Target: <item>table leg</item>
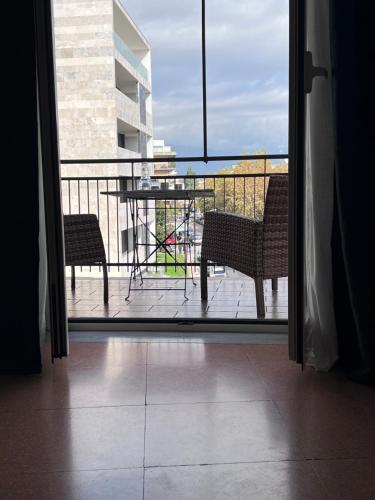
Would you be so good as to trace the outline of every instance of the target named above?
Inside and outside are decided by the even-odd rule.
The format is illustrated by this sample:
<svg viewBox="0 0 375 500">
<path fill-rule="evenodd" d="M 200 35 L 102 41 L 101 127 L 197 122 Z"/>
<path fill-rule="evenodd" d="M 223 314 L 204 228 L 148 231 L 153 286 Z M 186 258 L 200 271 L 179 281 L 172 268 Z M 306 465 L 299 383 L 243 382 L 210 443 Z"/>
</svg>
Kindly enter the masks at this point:
<svg viewBox="0 0 375 500">
<path fill-rule="evenodd" d="M 141 281 L 141 286 L 143 286 L 143 278 L 142 269 L 140 265 L 139 254 L 138 234 L 138 223 L 136 226 L 136 234 L 135 247 L 137 263 L 137 267 L 139 270 Z M 139 211 L 138 200 L 136 200 L 136 222 L 138 222 L 138 220 L 142 222 L 142 220 L 139 216 Z"/>
<path fill-rule="evenodd" d="M 125 298 L 126 301 L 128 301 L 130 296 L 131 290 L 131 285 L 133 276 L 135 280 L 136 265 L 135 240 L 136 237 L 135 230 L 136 221 L 135 216 L 135 211 L 134 200 L 130 200 L 130 209 L 132 222 L 133 246 L 133 257 L 130 275 L 129 280 L 128 294 Z"/>
</svg>

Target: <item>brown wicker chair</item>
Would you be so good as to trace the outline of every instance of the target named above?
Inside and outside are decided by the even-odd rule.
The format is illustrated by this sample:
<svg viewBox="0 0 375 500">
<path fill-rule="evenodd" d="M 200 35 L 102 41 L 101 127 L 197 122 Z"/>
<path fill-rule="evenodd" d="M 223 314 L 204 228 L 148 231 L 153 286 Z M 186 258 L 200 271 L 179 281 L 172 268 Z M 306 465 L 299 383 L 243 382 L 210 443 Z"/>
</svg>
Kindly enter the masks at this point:
<svg viewBox="0 0 375 500">
<path fill-rule="evenodd" d="M 201 258 L 201 300 L 207 300 L 207 261 L 228 266 L 249 276 L 255 280 L 257 311 L 258 317 L 265 317 L 265 310 L 263 280 L 272 278 L 272 289 L 277 291 L 277 278 L 288 276 L 288 175 L 275 175 L 270 176 L 266 198 L 263 221 L 253 218 L 220 212 L 206 212 L 204 222 Z"/>
<path fill-rule="evenodd" d="M 65 258 L 65 264 L 72 267 L 71 282 L 71 289 L 75 290 L 75 266 L 99 265 L 103 267 L 104 289 L 104 303 L 108 304 L 108 276 L 105 251 L 102 237 L 97 216 L 93 214 L 74 214 L 72 215 L 64 215 Z"/>
</svg>

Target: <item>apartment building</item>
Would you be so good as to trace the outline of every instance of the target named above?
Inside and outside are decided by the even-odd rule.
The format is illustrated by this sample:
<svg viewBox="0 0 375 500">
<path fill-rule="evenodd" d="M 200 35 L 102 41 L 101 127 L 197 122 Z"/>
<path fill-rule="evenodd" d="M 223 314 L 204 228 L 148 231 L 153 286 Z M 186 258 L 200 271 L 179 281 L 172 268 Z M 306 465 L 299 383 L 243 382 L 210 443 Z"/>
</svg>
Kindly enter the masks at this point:
<svg viewBox="0 0 375 500">
<path fill-rule="evenodd" d="M 170 162 L 162 162 L 155 164 L 154 169 L 155 175 L 162 176 L 175 176 L 177 172 L 176 171 L 176 165 L 174 161 L 176 153 L 171 146 L 166 145 L 164 140 L 160 139 L 153 139 L 153 158 L 170 158 Z"/>
<path fill-rule="evenodd" d="M 153 156 L 151 52 L 150 44 L 126 11 L 122 2 L 118 0 L 91 0 L 83 3 L 79 0 L 54 0 L 54 21 L 60 153 L 61 159 L 141 158 Z M 127 203 L 119 203 L 117 199 L 100 195 L 101 191 L 116 189 L 120 182 L 100 180 L 101 177 L 131 176 L 132 171 L 130 163 L 61 165 L 61 177 L 85 177 L 78 189 L 82 191 L 79 203 L 71 199 L 67 183 L 62 182 L 64 213 L 90 212 L 98 213 L 108 260 L 115 262 L 131 261 L 133 244 L 132 223 Z M 143 166 L 139 163 L 134 163 L 134 174 L 139 175 Z M 127 274 L 124 267 L 121 274 Z M 147 223 L 152 224 L 150 217 Z"/>
</svg>

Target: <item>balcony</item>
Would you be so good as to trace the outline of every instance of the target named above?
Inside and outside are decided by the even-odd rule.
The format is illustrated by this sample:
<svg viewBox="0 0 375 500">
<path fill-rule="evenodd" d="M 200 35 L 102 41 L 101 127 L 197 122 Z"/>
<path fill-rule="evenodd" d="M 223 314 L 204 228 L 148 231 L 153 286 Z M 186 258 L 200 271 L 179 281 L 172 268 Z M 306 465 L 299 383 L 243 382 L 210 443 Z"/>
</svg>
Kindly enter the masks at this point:
<svg viewBox="0 0 375 500">
<path fill-rule="evenodd" d="M 139 128 L 140 124 L 140 115 L 139 104 L 135 102 L 118 89 L 117 88 L 115 92 L 116 98 L 116 104 L 117 116 L 118 118 L 136 128 Z"/>
<path fill-rule="evenodd" d="M 115 49 L 120 55 L 130 66 L 134 72 L 138 73 L 145 82 L 147 82 L 147 87 L 149 83 L 149 73 L 147 69 L 139 59 L 126 44 L 120 37 L 116 32 L 113 35 Z"/>
<path fill-rule="evenodd" d="M 137 159 L 141 157 L 141 155 L 140 153 L 126 148 L 118 147 L 117 149 L 117 153 L 119 158 L 130 159 Z M 100 180 L 100 178 L 96 178 L 99 180 Z M 129 166 L 129 170 L 130 172 L 130 168 Z"/>
<path fill-rule="evenodd" d="M 131 227 L 128 204 L 117 198 L 100 194 L 104 191 L 121 190 L 132 185 L 132 177 L 66 177 L 62 178 L 64 213 L 94 213 L 98 215 L 109 267 L 109 306 L 103 307 L 103 283 L 100 269 L 91 267 L 76 269 L 77 281 L 76 291 L 72 292 L 67 278 L 68 315 L 72 318 L 116 318 L 153 320 L 172 319 L 176 321 L 202 320 L 245 321 L 257 318 L 254 280 L 234 270 L 213 265 L 209 267 L 210 276 L 208 280 L 208 302 L 203 304 L 200 299 L 200 249 L 203 226 L 203 213 L 208 210 L 219 210 L 253 217 L 262 218 L 268 179 L 271 172 L 260 173 L 221 174 L 157 177 L 163 182 L 182 184 L 185 189 L 215 189 L 216 195 L 215 199 L 202 199 L 195 201 L 190 221 L 192 249 L 189 266 L 192 271 L 189 275 L 186 301 L 183 291 L 179 291 L 183 281 L 183 271 L 169 261 L 166 254 L 159 251 L 152 266 L 144 266 L 143 273 L 147 280 L 147 291 L 139 288 L 131 292 L 130 301 L 125 301 L 129 282 L 129 272 L 133 257 L 132 247 L 128 245 L 124 252 L 121 232 Z M 281 278 L 279 282 L 278 292 L 272 291 L 271 280 L 265 281 L 266 320 L 287 320 L 288 278 Z M 152 223 L 162 225 L 154 229 L 165 234 L 181 215 L 179 205 L 172 201 L 166 216 L 153 218 Z M 171 251 L 177 255 L 177 249 L 171 241 Z M 156 202 L 156 210 L 161 207 L 164 202 Z M 167 285 L 170 291 L 158 290 Z M 79 203 L 74 199 L 79 195 Z M 192 283 L 193 276 L 196 286 Z"/>
<path fill-rule="evenodd" d="M 117 118 L 137 129 L 142 131 L 151 136 L 152 122 L 152 115 L 149 113 L 147 113 L 146 118 L 146 123 L 145 125 L 141 123 L 140 114 L 140 108 L 139 104 L 135 102 L 118 89 L 115 90 L 116 102 L 116 106 Z"/>
</svg>

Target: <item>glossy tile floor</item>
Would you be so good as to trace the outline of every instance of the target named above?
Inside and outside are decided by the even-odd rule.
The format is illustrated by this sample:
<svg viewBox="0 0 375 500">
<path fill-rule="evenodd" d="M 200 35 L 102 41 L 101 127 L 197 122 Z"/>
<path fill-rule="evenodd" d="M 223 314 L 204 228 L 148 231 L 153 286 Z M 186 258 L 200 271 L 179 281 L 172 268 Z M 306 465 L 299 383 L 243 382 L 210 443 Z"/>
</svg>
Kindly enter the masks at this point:
<svg viewBox="0 0 375 500">
<path fill-rule="evenodd" d="M 374 390 L 351 383 L 338 373 L 324 374 L 302 369 L 287 360 L 287 345 L 214 344 L 186 342 L 127 342 L 118 338 L 100 342 L 72 342 L 70 358 L 57 362 L 41 376 L 2 378 L 1 383 L 0 412 L 0 498 L 8 500 L 86 499 L 173 500 L 260 500 L 375 499 L 375 395 Z"/>
<path fill-rule="evenodd" d="M 125 301 L 128 289 L 128 280 L 116 278 L 109 279 L 109 306 L 103 306 L 103 283 L 101 279 L 88 278 L 76 280 L 76 290 L 72 292 L 69 279 L 66 285 L 68 312 L 69 317 L 87 317 L 160 318 L 176 318 L 187 319 L 191 318 L 226 319 L 252 319 L 257 318 L 254 281 L 242 274 L 228 269 L 225 278 L 209 278 L 208 284 L 209 294 L 208 301 L 202 303 L 200 299 L 200 280 L 196 280 L 197 286 L 193 286 L 190 279 L 188 283 L 188 300 L 185 299 L 183 290 L 175 290 L 183 286 L 183 280 L 168 280 L 167 284 L 161 280 L 147 279 L 144 286 L 153 289 L 141 291 L 136 290 L 131 292 L 129 301 Z M 279 282 L 279 288 L 277 292 L 272 292 L 270 280 L 265 281 L 265 293 L 266 319 L 287 319 L 288 296 L 288 278 L 281 278 Z M 155 290 L 164 286 L 172 287 L 170 291 Z"/>
</svg>

